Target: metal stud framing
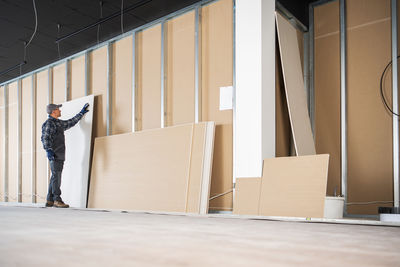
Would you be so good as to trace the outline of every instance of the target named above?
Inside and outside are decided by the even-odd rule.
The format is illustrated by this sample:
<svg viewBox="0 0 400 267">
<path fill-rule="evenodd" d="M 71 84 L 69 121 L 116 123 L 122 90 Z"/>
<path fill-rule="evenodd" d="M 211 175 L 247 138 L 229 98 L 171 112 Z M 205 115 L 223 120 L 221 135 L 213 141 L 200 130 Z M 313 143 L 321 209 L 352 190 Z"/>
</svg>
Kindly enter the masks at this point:
<svg viewBox="0 0 400 267">
<path fill-rule="evenodd" d="M 20 79 L 17 83 L 17 114 L 18 118 L 17 125 L 17 202 L 22 202 L 22 80 Z"/>
<path fill-rule="evenodd" d="M 167 57 L 167 34 L 166 21 L 161 22 L 161 128 L 164 128 L 166 125 L 166 79 Z"/>
<path fill-rule="evenodd" d="M 197 123 L 201 121 L 202 120 L 201 115 L 202 111 L 201 106 L 202 108 L 201 97 L 201 78 L 202 80 L 201 71 L 201 41 L 202 43 L 201 34 L 201 7 L 196 7 L 195 12 L 195 122 Z"/>
<path fill-rule="evenodd" d="M 8 195 L 9 189 L 8 191 L 9 179 L 9 159 L 8 155 L 9 151 L 9 138 L 8 131 L 9 127 L 8 111 L 9 107 L 8 94 L 9 86 L 7 83 L 4 87 L 4 134 L 3 138 L 4 150 L 3 158 L 4 168 L 3 172 L 4 182 L 4 201 L 7 202 L 9 201 Z"/>
<path fill-rule="evenodd" d="M 108 44 L 107 57 L 107 136 L 111 135 L 112 133 L 112 96 L 113 76 L 113 48 L 114 44 L 115 43 L 111 42 Z"/>
<path fill-rule="evenodd" d="M 90 58 L 89 51 L 86 51 L 85 54 L 85 96 L 88 96 L 90 93 Z"/>
<path fill-rule="evenodd" d="M 32 153 L 31 154 L 31 199 L 32 203 L 36 203 L 37 202 L 36 195 L 36 129 L 36 101 L 37 97 L 36 92 L 36 74 L 32 74 L 32 78 L 31 79 L 32 82 L 31 91 L 31 142 Z"/>
<path fill-rule="evenodd" d="M 69 58 L 67 61 L 66 59 L 65 68 L 65 102 L 69 101 L 70 99 L 70 95 L 71 87 L 70 89 L 71 77 L 71 61 Z"/>
<path fill-rule="evenodd" d="M 136 85 L 136 32 L 133 32 L 132 35 L 132 93 L 132 115 L 132 126 L 131 131 L 134 132 L 137 130 L 136 125 L 136 96 L 137 92 Z"/>
<path fill-rule="evenodd" d="M 392 41 L 392 104 L 393 112 L 397 114 L 399 113 L 398 96 L 398 73 L 397 50 L 398 46 L 397 39 L 398 34 L 397 29 L 397 0 L 391 0 L 391 12 L 392 20 L 391 18 Z M 399 207 L 399 150 L 399 119 L 397 115 L 392 115 L 393 131 L 393 184 L 394 206 Z"/>
<path fill-rule="evenodd" d="M 347 214 L 347 203 L 348 199 L 347 188 L 347 99 L 346 76 L 346 9 L 345 0 L 340 0 L 339 5 L 340 3 L 340 74 L 340 106 L 341 114 L 340 112 L 341 132 L 341 191 L 345 198 L 344 214 Z"/>
</svg>

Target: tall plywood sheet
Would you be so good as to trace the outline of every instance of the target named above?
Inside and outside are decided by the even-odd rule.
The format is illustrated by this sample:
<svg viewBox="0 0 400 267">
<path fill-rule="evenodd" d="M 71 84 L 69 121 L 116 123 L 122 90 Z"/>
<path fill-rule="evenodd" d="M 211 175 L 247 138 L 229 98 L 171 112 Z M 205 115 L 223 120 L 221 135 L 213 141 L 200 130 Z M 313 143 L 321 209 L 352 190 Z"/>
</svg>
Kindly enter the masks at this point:
<svg viewBox="0 0 400 267">
<path fill-rule="evenodd" d="M 17 103 L 18 101 L 17 82 L 9 84 L 9 106 L 8 104 L 9 109 L 8 113 L 9 129 L 9 139 L 8 147 L 9 145 L 8 162 L 9 173 L 8 182 L 8 196 L 10 202 L 17 202 L 17 189 L 18 185 L 17 170 L 18 155 L 17 151 L 18 143 L 17 135 L 18 123 L 18 112 Z"/>
<path fill-rule="evenodd" d="M 71 61 L 71 68 L 70 73 L 71 71 L 70 84 L 70 94 L 71 100 L 79 98 L 85 96 L 85 55 L 83 55 L 79 57 L 72 60 Z"/>
<path fill-rule="evenodd" d="M 167 42 L 167 47 L 168 51 L 167 56 L 168 60 L 167 73 L 167 125 L 176 125 L 185 123 L 194 122 L 195 102 L 195 31 L 195 17 L 194 10 L 171 20 L 167 21 L 167 31 L 168 35 Z"/>
<path fill-rule="evenodd" d="M 192 212 L 197 213 L 201 212 L 201 197 L 202 191 L 208 192 L 207 186 L 203 186 L 201 177 L 204 170 L 199 166 L 204 165 L 205 155 L 212 155 L 212 147 L 207 151 L 205 151 L 207 123 L 191 124 L 110 136 L 96 139 L 95 144 L 91 178 L 89 201 L 88 206 L 94 208 L 109 208 L 118 209 Z"/>
<path fill-rule="evenodd" d="M 211 188 L 211 196 L 226 192 L 232 189 L 233 171 L 232 157 L 233 153 L 232 128 L 232 110 L 219 111 L 219 95 L 220 87 L 233 85 L 233 23 L 233 10 L 232 1 L 228 0 L 221 0 L 202 8 L 202 52 L 202 117 L 202 121 L 215 121 L 216 125 L 214 155 Z M 229 193 L 210 201 L 210 209 L 215 210 L 232 210 L 233 202 L 232 193 Z"/>
<path fill-rule="evenodd" d="M 248 215 L 258 215 L 259 209 L 260 196 L 261 184 L 261 180 L 260 176 L 255 178 L 236 178 L 235 195 L 233 209 L 233 214 Z"/>
<path fill-rule="evenodd" d="M 341 155 L 340 146 L 340 67 L 340 47 L 339 24 L 339 0 L 333 2 L 315 7 L 314 11 L 315 29 L 315 37 L 314 41 L 315 49 L 315 73 L 314 71 L 315 82 L 314 86 L 315 90 L 315 138 L 316 150 L 318 154 L 322 154 L 326 153 L 330 155 L 330 164 L 328 178 L 327 195 L 334 195 L 335 188 L 338 195 L 339 194 L 341 185 L 340 170 L 340 159 Z"/>
<path fill-rule="evenodd" d="M 277 28 L 280 51 L 287 101 L 289 110 L 289 114 L 291 122 L 291 127 L 297 156 L 298 155 L 311 155 L 315 154 L 315 148 L 307 107 L 307 100 L 304 85 L 299 50 L 296 29 L 286 20 L 280 14 L 276 13 Z"/>
<path fill-rule="evenodd" d="M 264 159 L 263 174 L 261 185 L 259 215 L 272 216 L 309 217 L 319 218 L 323 218 L 324 214 L 324 203 L 325 199 L 328 169 L 329 155 L 310 155 L 312 156 L 287 157 Z"/>
<path fill-rule="evenodd" d="M 32 202 L 31 193 L 31 178 L 32 172 L 31 168 L 32 156 L 32 122 L 31 118 L 32 106 L 32 77 L 30 76 L 23 79 L 22 82 L 22 94 L 21 92 L 22 100 L 22 104 L 21 108 L 22 114 L 22 146 L 21 150 L 22 154 L 22 202 Z"/>
<path fill-rule="evenodd" d="M 66 65 L 65 63 L 61 63 L 53 68 L 53 103 L 57 103 L 57 104 L 65 102 L 66 98 Z"/>
<path fill-rule="evenodd" d="M 112 111 L 112 134 L 118 134 L 131 132 L 132 128 L 132 53 L 133 49 L 132 40 L 132 36 L 127 37 L 114 43 L 114 64 L 113 95 L 112 100 L 113 104 Z"/>
<path fill-rule="evenodd" d="M 380 77 L 385 66 L 391 59 L 391 37 L 390 0 L 378 1 L 374 0 L 366 1 L 350 1 L 347 5 L 348 26 L 347 30 L 348 46 L 347 70 L 348 106 L 348 202 L 389 201 L 393 201 L 392 130 L 392 117 L 385 108 L 380 97 L 379 88 Z M 347 212 L 362 214 L 377 214 L 378 207 L 383 205 L 382 204 L 349 206 Z M 386 80 L 386 95 L 391 104 L 390 96 L 391 86 L 390 72 Z"/>
<path fill-rule="evenodd" d="M 63 103 L 62 109 L 62 117 L 59 119 L 67 120 L 73 117 L 81 110 L 85 103 L 89 103 L 89 110 L 79 122 L 72 128 L 65 132 L 65 139 L 66 151 L 64 167 L 62 175 L 61 190 L 62 192 L 61 198 L 72 207 L 86 208 L 89 174 L 89 165 L 91 146 L 93 110 L 94 96 L 91 95 Z"/>
<path fill-rule="evenodd" d="M 36 200 L 40 203 L 46 200 L 48 180 L 48 163 L 45 150 L 44 151 L 43 146 L 41 140 L 41 128 L 48 116 L 46 112 L 46 107 L 48 99 L 48 70 L 37 73 L 37 81 L 36 114 L 36 192 L 37 196 Z"/>
<path fill-rule="evenodd" d="M 90 68 L 91 84 L 91 91 L 95 97 L 94 102 L 94 108 L 93 129 L 94 133 L 93 136 L 96 137 L 105 136 L 107 133 L 107 68 L 107 45 L 94 51 L 90 54 L 91 70 Z"/>
<path fill-rule="evenodd" d="M 1 86 L 0 89 L 0 170 L 1 168 L 0 175 L 0 202 L 5 200 L 4 199 L 4 162 L 4 141 L 3 143 L 5 133 L 4 130 L 4 114 L 5 110 L 4 91 L 4 86 Z"/>
<path fill-rule="evenodd" d="M 140 32 L 136 35 L 137 41 L 137 75 L 138 103 L 139 101 L 138 110 L 138 129 L 141 130 L 161 127 L 161 25 L 157 25 L 153 27 Z"/>
</svg>

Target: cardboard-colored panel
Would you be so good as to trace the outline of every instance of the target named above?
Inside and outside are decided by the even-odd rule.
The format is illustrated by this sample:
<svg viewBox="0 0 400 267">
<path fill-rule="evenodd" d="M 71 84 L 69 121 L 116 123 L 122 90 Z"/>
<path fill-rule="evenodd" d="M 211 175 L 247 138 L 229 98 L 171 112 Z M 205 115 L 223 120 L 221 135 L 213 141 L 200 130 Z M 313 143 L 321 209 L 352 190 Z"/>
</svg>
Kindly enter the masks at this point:
<svg viewBox="0 0 400 267">
<path fill-rule="evenodd" d="M 277 46 L 276 63 L 276 69 L 275 73 L 276 77 L 276 95 L 275 93 L 276 100 L 275 104 L 276 112 L 276 145 L 275 147 L 276 151 L 275 153 L 276 157 L 290 156 L 291 146 L 291 136 L 290 123 L 287 105 L 284 87 L 283 77 L 279 55 L 278 47 Z"/>
<path fill-rule="evenodd" d="M 340 25 L 339 24 L 339 1 L 333 1 L 326 4 L 320 5 L 314 8 L 314 34 L 316 39 L 317 39 L 326 35 L 335 34 L 339 34 Z"/>
<path fill-rule="evenodd" d="M 209 122 L 205 123 L 193 124 L 193 134 L 190 165 L 190 172 L 188 184 L 187 205 L 186 212 L 204 214 L 208 213 L 211 176 L 213 151 L 215 130 L 215 126 L 214 122 Z"/>
<path fill-rule="evenodd" d="M 0 175 L 0 202 L 5 200 L 4 199 L 4 162 L 4 142 L 2 141 L 4 138 L 4 114 L 5 110 L 4 93 L 4 86 L 1 86 L 0 89 L 0 170 L 1 168 Z"/>
<path fill-rule="evenodd" d="M 321 38 L 315 40 L 315 114 L 315 136 L 316 150 L 318 154 L 330 154 L 330 164 L 328 178 L 327 195 L 333 196 L 336 188 L 336 194 L 340 194 L 341 185 L 340 162 L 341 155 L 340 126 L 340 38 L 339 33 Z"/>
<path fill-rule="evenodd" d="M 65 102 L 66 98 L 66 66 L 65 62 L 53 67 L 53 103 L 57 103 L 57 104 Z"/>
<path fill-rule="evenodd" d="M 93 110 L 94 96 L 91 95 L 63 103 L 62 110 L 62 117 L 59 119 L 67 120 L 73 117 L 81 110 L 85 103 L 89 103 L 89 110 L 79 122 L 73 127 L 65 132 L 65 139 L 66 151 L 64 167 L 62 175 L 62 179 L 61 188 L 63 201 L 67 203 L 72 207 L 86 208 L 87 200 L 89 173 L 89 164 L 91 148 Z"/>
<path fill-rule="evenodd" d="M 291 24 L 278 13 L 276 13 L 277 28 L 281 59 L 283 70 L 285 87 L 292 132 L 297 156 L 315 154 L 315 148 L 310 121 L 308 114 L 306 93 L 304 87 L 303 77 L 301 69 L 301 65 L 296 30 Z"/>
<path fill-rule="evenodd" d="M 90 71 L 91 81 L 91 93 L 95 96 L 94 105 L 93 132 L 94 130 L 93 136 L 96 137 L 105 136 L 107 133 L 107 45 L 94 51 L 90 55 L 90 59 L 91 67 Z"/>
<path fill-rule="evenodd" d="M 18 100 L 18 89 L 17 82 L 14 82 L 9 85 L 9 90 L 8 94 L 9 98 L 8 106 L 9 134 L 9 144 L 8 142 L 9 149 L 8 158 L 9 162 L 8 169 L 9 167 L 8 188 L 8 196 L 10 202 L 17 202 L 17 190 L 18 184 L 17 169 L 18 155 L 17 151 L 18 143 L 17 135 L 18 123 L 18 106 L 17 108 Z"/>
<path fill-rule="evenodd" d="M 133 50 L 132 41 L 132 36 L 127 37 L 114 43 L 114 78 L 113 95 L 112 100 L 113 104 L 112 113 L 112 134 L 118 134 L 130 132 L 132 131 L 132 48 Z"/>
<path fill-rule="evenodd" d="M 32 150 L 32 122 L 31 118 L 32 110 L 32 79 L 30 75 L 29 77 L 22 79 L 22 94 L 21 92 L 22 99 L 22 133 L 22 145 L 21 149 L 22 155 L 22 202 L 32 202 L 31 182 L 31 176 L 32 172 L 31 168 Z"/>
<path fill-rule="evenodd" d="M 137 40 L 137 76 L 138 102 L 140 102 L 138 109 L 138 130 L 157 128 L 161 128 L 161 25 L 157 25 L 138 33 L 136 36 Z"/>
<path fill-rule="evenodd" d="M 393 201 L 392 133 L 392 117 L 385 108 L 380 97 L 379 87 L 380 77 L 385 66 L 391 59 L 391 23 L 389 19 L 372 23 L 366 26 L 350 29 L 347 34 L 348 42 L 348 77 L 347 81 L 348 91 L 348 202 L 387 201 Z M 359 214 L 377 214 L 377 207 L 383 204 L 365 205 L 349 206 L 348 212 Z M 390 97 L 391 84 L 390 75 L 387 80 L 386 91 L 389 103 L 391 103 Z M 357 12 L 353 9 L 349 16 L 357 16 Z M 381 4 L 389 5 L 389 1 L 385 1 Z M 374 6 L 368 8 L 373 10 Z"/>
<path fill-rule="evenodd" d="M 46 107 L 48 99 L 48 70 L 37 73 L 37 80 L 36 109 L 36 192 L 37 196 L 36 201 L 39 203 L 45 202 L 47 193 L 48 185 L 48 163 L 45 150 L 44 151 L 43 146 L 41 140 L 41 133 L 42 125 L 46 120 L 48 116 L 46 112 Z"/>
<path fill-rule="evenodd" d="M 204 153 L 204 145 L 199 147 L 198 143 L 203 137 L 203 144 L 205 127 L 201 124 L 197 125 L 185 125 L 110 136 L 95 139 L 95 144 L 90 185 L 89 208 L 105 208 L 143 210 L 190 212 L 196 212 L 200 199 L 188 195 L 200 192 L 195 184 L 200 184 L 198 172 L 192 173 L 190 168 L 203 160 L 198 154 Z M 135 149 L 126 149 L 130 147 Z"/>
<path fill-rule="evenodd" d="M 167 31 L 168 35 L 167 42 L 168 55 L 167 70 L 167 125 L 176 125 L 186 123 L 194 122 L 195 102 L 195 31 L 195 23 L 194 10 L 171 20 L 167 21 Z"/>
<path fill-rule="evenodd" d="M 368 27 L 368 24 L 373 23 L 378 23 L 383 20 L 387 20 L 390 24 L 390 16 L 391 11 L 390 4 L 390 0 L 354 0 L 350 1 L 346 1 L 346 5 L 347 16 L 346 21 L 347 27 L 350 28 L 359 26 L 364 25 Z"/>
<path fill-rule="evenodd" d="M 221 0 L 206 6 L 202 7 L 202 52 L 202 121 L 216 121 L 216 126 L 211 189 L 210 195 L 214 196 L 231 190 L 233 186 L 233 160 L 232 156 L 233 151 L 232 110 L 219 111 L 219 95 L 220 87 L 233 85 L 233 22 L 233 8 L 232 1 L 228 0 Z M 232 210 L 233 203 L 232 192 L 210 201 L 210 210 Z"/>
<path fill-rule="evenodd" d="M 85 55 L 83 55 L 79 57 L 71 60 L 70 65 L 71 63 L 70 71 L 71 75 L 70 79 L 70 96 L 71 100 L 79 98 L 85 96 Z"/>
<path fill-rule="evenodd" d="M 235 195 L 233 209 L 233 214 L 248 215 L 258 215 L 260 197 L 261 185 L 261 180 L 260 176 L 255 178 L 236 178 Z"/>
<path fill-rule="evenodd" d="M 328 172 L 329 155 L 316 155 L 293 157 L 285 157 L 264 159 L 263 172 L 261 187 L 259 215 L 272 216 L 279 216 L 302 217 L 323 218 L 324 214 L 324 204 L 326 193 L 327 176 Z"/>
</svg>

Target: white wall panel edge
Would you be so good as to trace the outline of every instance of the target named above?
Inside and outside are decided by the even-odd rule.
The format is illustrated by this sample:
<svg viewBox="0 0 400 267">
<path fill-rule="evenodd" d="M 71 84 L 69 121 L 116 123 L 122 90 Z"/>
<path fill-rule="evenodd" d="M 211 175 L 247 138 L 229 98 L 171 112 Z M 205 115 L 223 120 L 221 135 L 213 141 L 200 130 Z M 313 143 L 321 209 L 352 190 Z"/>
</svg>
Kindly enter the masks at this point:
<svg viewBox="0 0 400 267">
<path fill-rule="evenodd" d="M 236 177 L 261 177 L 262 171 L 262 162 L 263 158 L 275 156 L 275 23 L 274 19 L 275 1 L 257 0 L 252 1 L 236 0 L 236 30 L 235 34 L 236 50 L 235 54 L 236 60 L 236 100 L 235 151 L 235 160 L 234 164 Z"/>
</svg>

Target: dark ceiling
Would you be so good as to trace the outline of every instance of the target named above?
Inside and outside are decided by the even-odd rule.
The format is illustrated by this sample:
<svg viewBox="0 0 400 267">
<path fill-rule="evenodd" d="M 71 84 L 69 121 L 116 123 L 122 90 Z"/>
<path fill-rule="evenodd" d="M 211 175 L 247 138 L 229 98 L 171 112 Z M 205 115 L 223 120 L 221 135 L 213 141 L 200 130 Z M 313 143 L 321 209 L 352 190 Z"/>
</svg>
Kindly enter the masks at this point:
<svg viewBox="0 0 400 267">
<path fill-rule="evenodd" d="M 121 3 L 125 9 L 138 6 L 123 14 L 123 31 L 126 32 L 178 10 L 200 1 L 198 0 L 86 0 L 35 0 L 38 24 L 36 33 L 28 46 L 24 49 L 26 43 L 28 43 L 35 29 L 35 17 L 33 0 L 0 0 L 0 74 L 26 60 L 26 64 L 0 76 L 1 83 L 76 53 L 122 33 L 121 16 L 117 16 L 106 22 L 60 42 L 58 46 L 55 40 L 97 22 L 102 18 L 121 12 Z M 279 0 L 279 2 L 304 24 L 308 26 L 308 3 L 313 1 L 307 0 L 298 1 L 292 0 Z"/>
</svg>

